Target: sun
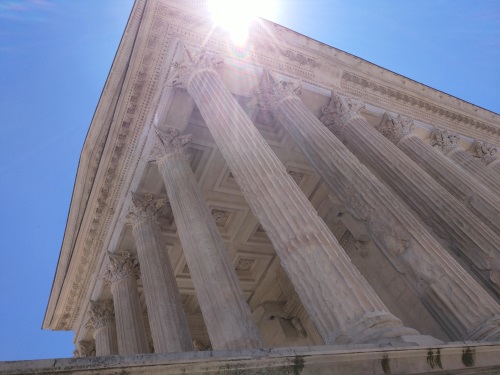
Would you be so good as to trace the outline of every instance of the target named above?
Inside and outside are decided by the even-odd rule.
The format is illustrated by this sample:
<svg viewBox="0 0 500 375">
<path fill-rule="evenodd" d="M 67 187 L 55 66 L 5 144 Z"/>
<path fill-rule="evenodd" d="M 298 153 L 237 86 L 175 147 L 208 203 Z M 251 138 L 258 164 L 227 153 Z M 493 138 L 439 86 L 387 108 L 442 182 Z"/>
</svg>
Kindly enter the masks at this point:
<svg viewBox="0 0 500 375">
<path fill-rule="evenodd" d="M 208 0 L 208 6 L 214 22 L 228 32 L 233 43 L 238 46 L 244 46 L 248 38 L 249 28 L 252 22 L 258 17 L 269 16 L 274 10 L 275 4 L 275 0 Z"/>
</svg>

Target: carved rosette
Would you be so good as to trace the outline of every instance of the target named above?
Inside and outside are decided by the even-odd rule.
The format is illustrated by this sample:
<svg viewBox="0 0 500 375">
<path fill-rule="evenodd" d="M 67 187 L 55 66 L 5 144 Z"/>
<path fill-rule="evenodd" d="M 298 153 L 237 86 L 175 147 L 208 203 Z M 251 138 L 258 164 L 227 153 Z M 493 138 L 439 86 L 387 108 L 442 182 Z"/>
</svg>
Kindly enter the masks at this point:
<svg viewBox="0 0 500 375">
<path fill-rule="evenodd" d="M 212 70 L 216 71 L 221 69 L 223 65 L 223 58 L 204 50 L 190 49 L 180 42 L 180 47 L 183 52 L 183 59 L 179 62 L 174 62 L 172 66 L 174 70 L 169 85 L 173 87 L 178 87 L 187 89 L 189 85 L 189 81 L 195 72 L 205 70 Z"/>
<path fill-rule="evenodd" d="M 481 142 L 476 140 L 475 139 L 471 146 L 467 151 L 471 155 L 475 158 L 480 160 L 486 165 L 487 165 L 496 159 L 496 155 L 497 151 L 496 147 L 492 145 L 485 142 Z"/>
<path fill-rule="evenodd" d="M 113 305 L 113 301 L 109 299 L 104 301 L 90 301 L 89 319 L 86 326 L 88 328 L 94 330 L 107 326 L 113 326 L 115 321 L 115 317 Z"/>
<path fill-rule="evenodd" d="M 137 278 L 139 275 L 139 263 L 137 258 L 133 256 L 130 252 L 124 252 L 116 254 L 114 253 L 108 252 L 108 256 L 110 260 L 110 263 L 106 272 L 105 277 L 112 283 L 122 280 L 130 278 Z"/>
<path fill-rule="evenodd" d="M 350 98 L 342 98 L 332 89 L 330 102 L 328 106 L 325 106 L 321 109 L 322 115 L 319 120 L 336 135 L 341 135 L 343 128 L 348 121 L 357 116 L 359 116 L 358 112 L 365 106 L 363 102 Z"/>
<path fill-rule="evenodd" d="M 457 147 L 459 137 L 457 133 L 450 131 L 441 129 L 434 127 L 431 133 L 430 138 L 431 145 L 435 148 L 441 150 L 444 154 L 448 154 L 452 150 Z"/>
<path fill-rule="evenodd" d="M 191 142 L 192 138 L 191 134 L 183 135 L 179 135 L 178 129 L 168 128 L 164 130 L 157 128 L 155 130 L 157 136 L 157 140 L 154 147 L 150 152 L 149 161 L 157 161 L 164 157 L 174 154 L 180 155 L 189 163 L 191 159 L 190 149 L 186 145 Z"/>
<path fill-rule="evenodd" d="M 375 128 L 389 140 L 396 145 L 400 142 L 403 138 L 412 133 L 414 126 L 413 120 L 409 118 L 398 115 L 395 117 L 386 112 L 383 117 L 382 122 Z"/>
<path fill-rule="evenodd" d="M 265 110 L 274 110 L 280 102 L 288 97 L 294 97 L 300 95 L 301 91 L 301 84 L 294 82 L 290 82 L 280 81 L 272 75 L 269 71 L 265 69 L 263 75 L 259 88 L 254 91 L 255 95 L 253 100 L 249 105 L 256 105 Z"/>
<path fill-rule="evenodd" d="M 150 193 L 138 194 L 132 191 L 132 202 L 131 209 L 122 221 L 126 224 L 136 225 L 144 221 L 150 221 L 158 224 L 158 217 L 164 214 L 170 206 L 167 198 L 159 198 Z"/>
</svg>

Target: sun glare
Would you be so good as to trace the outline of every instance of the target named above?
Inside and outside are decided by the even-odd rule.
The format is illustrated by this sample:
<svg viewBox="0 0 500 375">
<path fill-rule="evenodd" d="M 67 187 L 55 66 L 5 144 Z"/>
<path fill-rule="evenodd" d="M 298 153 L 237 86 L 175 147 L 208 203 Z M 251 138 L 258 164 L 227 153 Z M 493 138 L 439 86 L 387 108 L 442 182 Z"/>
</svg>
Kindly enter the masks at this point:
<svg viewBox="0 0 500 375">
<path fill-rule="evenodd" d="M 228 32 L 233 43 L 238 46 L 243 46 L 247 42 L 249 29 L 252 22 L 256 17 L 268 15 L 273 11 L 274 4 L 274 0 L 210 0 L 208 4 L 214 22 Z"/>
</svg>

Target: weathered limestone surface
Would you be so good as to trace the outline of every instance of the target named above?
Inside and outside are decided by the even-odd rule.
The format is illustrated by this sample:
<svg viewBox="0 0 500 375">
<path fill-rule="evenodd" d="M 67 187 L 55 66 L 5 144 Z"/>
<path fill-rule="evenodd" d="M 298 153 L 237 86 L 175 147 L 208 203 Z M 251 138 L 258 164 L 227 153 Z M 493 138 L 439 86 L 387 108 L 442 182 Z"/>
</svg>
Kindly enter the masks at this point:
<svg viewBox="0 0 500 375">
<path fill-rule="evenodd" d="M 488 166 L 492 171 L 497 173 L 500 174 L 500 161 L 496 162 L 493 162 Z M 500 160 L 500 159 L 496 159 L 499 160 Z"/>
<path fill-rule="evenodd" d="M 150 194 L 141 195 L 132 193 L 133 206 L 125 221 L 132 223 L 133 233 L 137 247 L 137 253 L 141 267 L 141 272 L 149 320 L 151 328 L 155 352 L 176 352 L 193 350 L 192 341 L 187 322 L 183 309 L 173 269 L 161 237 L 158 218 L 167 204 L 166 198 L 156 198 Z"/>
<path fill-rule="evenodd" d="M 129 253 L 116 254 L 108 253 L 110 260 L 110 265 L 106 276 L 111 283 L 111 289 L 113 296 L 117 335 L 118 347 L 118 351 L 120 355 L 147 353 L 149 352 L 148 344 L 143 320 L 136 280 L 138 271 L 137 266 L 137 259 L 133 258 Z"/>
<path fill-rule="evenodd" d="M 471 154 L 476 150 L 475 154 L 478 155 L 483 149 L 488 150 L 486 145 L 481 147 L 479 142 L 476 141 L 471 148 L 471 152 L 467 152 L 460 147 L 457 142 L 459 138 L 457 133 L 441 129 L 435 127 L 432 132 L 430 138 L 431 144 L 434 148 L 439 150 L 450 159 L 461 167 L 475 179 L 489 188 L 492 193 L 500 196 L 500 175 L 492 172 L 487 166 L 488 160 L 492 161 L 494 148 L 490 148 L 490 153 L 482 153 L 482 157 L 475 157 Z"/>
<path fill-rule="evenodd" d="M 475 139 L 471 146 L 466 152 L 485 165 L 492 165 L 500 162 L 500 160 L 497 149 L 496 147 L 492 145 L 485 142 L 481 142 Z"/>
<path fill-rule="evenodd" d="M 91 301 L 91 305 L 89 313 L 90 318 L 86 325 L 93 330 L 93 335 L 95 342 L 96 352 L 96 356 L 105 356 L 118 354 L 118 350 L 116 334 L 114 312 L 112 299 L 100 302 L 96 301 Z"/>
<path fill-rule="evenodd" d="M 436 241 L 405 206 L 379 181 L 345 147 L 307 108 L 295 94 L 297 90 L 291 83 L 277 82 L 266 74 L 257 97 L 276 113 L 277 120 L 286 128 L 315 168 L 353 217 L 365 223 L 373 240 L 399 270 L 405 274 L 438 321 L 444 324 L 452 337 L 459 338 L 466 337 L 492 317 L 500 313 L 500 306 L 460 266 Z M 369 126 L 363 118 L 350 109 L 333 94 L 334 106 L 327 108 L 328 120 L 338 127 L 344 127 L 344 132 L 363 133 L 368 137 L 365 129 L 359 129 L 358 123 Z M 388 142 L 379 135 L 383 142 Z M 348 134 L 349 139 L 356 140 Z"/>
<path fill-rule="evenodd" d="M 73 353 L 75 358 L 88 357 L 94 357 L 96 354 L 95 345 L 95 341 L 87 340 L 82 340 L 77 343 L 77 348 Z"/>
<path fill-rule="evenodd" d="M 434 180 L 438 182 L 449 192 L 453 195 L 465 206 L 500 236 L 500 197 L 492 193 L 479 182 L 469 176 L 458 166 L 449 160 L 429 144 L 414 135 L 410 135 L 405 137 L 398 143 L 398 147 L 415 162 L 427 172 Z"/>
<path fill-rule="evenodd" d="M 217 374 L 232 375 L 236 374 L 253 375 L 320 375 L 385 374 L 498 374 L 500 370 L 499 360 L 500 354 L 500 345 L 465 342 L 459 342 L 450 344 L 419 348 L 410 348 L 392 347 L 382 348 L 372 345 L 328 346 L 302 347 L 236 351 L 213 351 L 184 353 L 150 354 L 130 356 L 116 356 L 96 358 L 56 359 L 28 361 L 0 362 L 0 375 L 26 374 L 65 374 L 92 375 L 96 374 L 111 375 L 119 374 L 136 375 L 158 375 Z"/>
<path fill-rule="evenodd" d="M 345 129 L 343 135 L 352 139 L 347 145 L 363 157 L 364 162 L 369 164 L 405 201 L 420 217 L 426 224 L 433 228 L 437 235 L 447 241 L 450 245 L 450 249 L 461 257 L 470 261 L 471 270 L 476 273 L 486 286 L 500 297 L 500 280 L 499 275 L 500 261 L 500 237 L 494 233 L 492 229 L 478 219 L 452 195 L 400 150 L 395 146 L 406 137 L 413 137 L 411 130 L 413 125 L 410 120 L 401 117 L 393 118 L 386 113 L 377 130 L 391 142 L 386 140 L 371 127 L 363 122 L 358 121 Z"/>
<path fill-rule="evenodd" d="M 496 172 L 496 176 L 499 176 L 500 172 L 500 156 L 498 151 L 496 147 L 488 143 L 475 140 L 471 146 L 467 151 L 470 155 L 483 164 L 488 166 L 488 171 Z M 498 192 L 500 188 L 497 185 L 495 191 Z"/>
<path fill-rule="evenodd" d="M 166 187 L 184 253 L 213 348 L 217 350 L 228 350 L 263 347 L 256 325 L 253 321 L 249 307 L 244 298 L 235 270 L 231 263 L 220 233 L 207 206 L 206 201 L 188 163 L 189 158 L 185 146 L 190 140 L 190 136 L 179 136 L 176 129 L 168 129 L 164 131 L 158 130 L 159 142 L 153 153 Z"/>
<path fill-rule="evenodd" d="M 264 228 L 274 246 L 283 267 L 294 284 L 296 290 L 326 343 L 370 342 L 380 340 L 385 337 L 395 337 L 417 334 L 415 330 L 403 327 L 401 321 L 392 315 L 352 263 L 305 196 L 260 134 L 244 111 L 225 86 L 215 70 L 217 63 L 216 59 L 204 53 L 193 55 L 186 51 L 186 58 L 177 71 L 177 77 L 173 80 L 174 85 L 184 84 L 195 101 L 212 135 L 250 206 Z"/>
</svg>

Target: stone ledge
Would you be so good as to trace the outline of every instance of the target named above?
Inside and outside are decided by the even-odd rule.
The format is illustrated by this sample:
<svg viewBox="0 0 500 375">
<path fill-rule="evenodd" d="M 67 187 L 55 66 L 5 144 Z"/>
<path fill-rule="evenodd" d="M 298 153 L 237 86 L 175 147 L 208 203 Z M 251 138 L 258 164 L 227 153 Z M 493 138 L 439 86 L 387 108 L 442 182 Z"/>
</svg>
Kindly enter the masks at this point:
<svg viewBox="0 0 500 375">
<path fill-rule="evenodd" d="M 417 347 L 413 348 L 381 347 L 370 345 L 327 346 L 261 349 L 237 351 L 215 351 L 99 357 L 55 359 L 24 361 L 0 362 L 0 374 L 128 374 L 231 374 L 246 375 L 269 374 L 281 375 L 332 374 L 424 374 L 435 373 L 458 374 L 500 374 L 500 343 L 455 342 L 434 347 Z"/>
</svg>

